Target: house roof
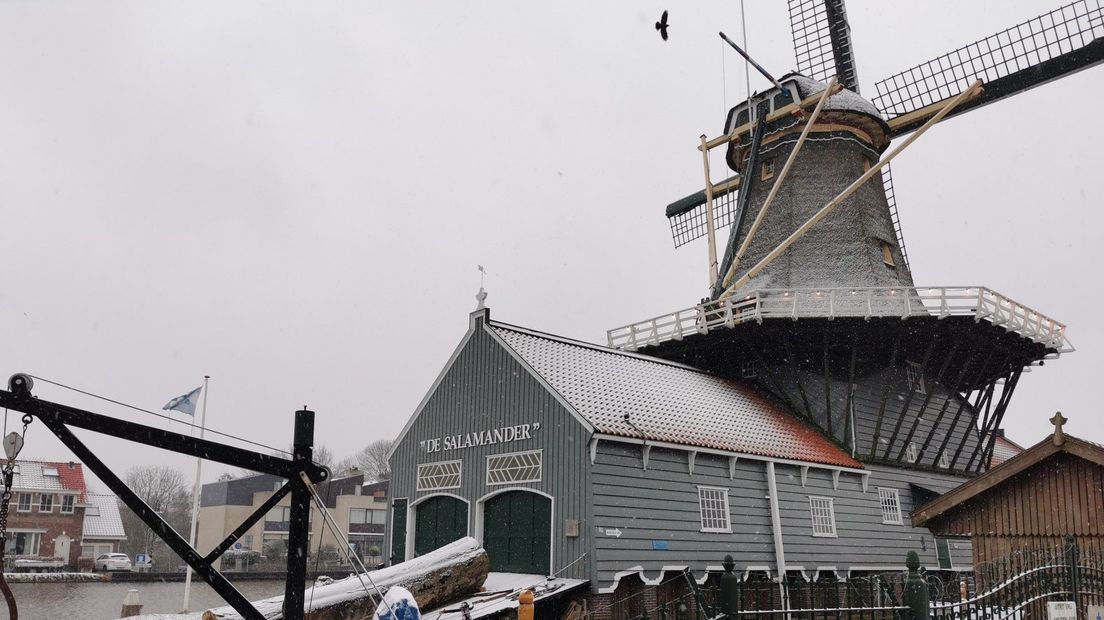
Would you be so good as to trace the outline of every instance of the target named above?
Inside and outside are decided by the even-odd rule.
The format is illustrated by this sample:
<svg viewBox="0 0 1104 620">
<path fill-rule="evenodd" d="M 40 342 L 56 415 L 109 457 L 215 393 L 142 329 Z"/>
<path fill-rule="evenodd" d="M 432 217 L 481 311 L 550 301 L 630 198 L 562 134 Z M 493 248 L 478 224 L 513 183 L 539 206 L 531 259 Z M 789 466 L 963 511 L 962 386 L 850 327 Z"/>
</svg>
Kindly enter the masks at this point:
<svg viewBox="0 0 1104 620">
<path fill-rule="evenodd" d="M 17 461 L 18 471 L 13 477 L 13 489 L 72 491 L 79 493 L 80 501 L 84 501 L 87 490 L 81 463 L 69 462 L 27 461 Z"/>
<path fill-rule="evenodd" d="M 813 428 L 802 423 L 796 417 L 746 383 L 724 379 L 684 365 L 492 322 L 488 327 L 599 433 L 720 450 L 729 452 L 855 468 L 863 466 Z"/>
<path fill-rule="evenodd" d="M 86 507 L 83 523 L 83 538 L 110 538 L 115 539 L 126 537 L 116 496 L 109 494 L 88 494 Z"/>
<path fill-rule="evenodd" d="M 996 437 L 990 467 L 994 467 L 1025 451 L 1023 447 L 1001 435 Z"/>
<path fill-rule="evenodd" d="M 979 476 L 968 481 L 935 499 L 915 509 L 912 514 L 913 526 L 922 527 L 956 507 L 984 493 L 1006 481 L 1028 470 L 1035 468 L 1051 456 L 1061 453 L 1073 455 L 1104 467 L 1104 446 L 1065 434 L 1059 431 L 1028 449 L 1017 454 Z"/>
</svg>

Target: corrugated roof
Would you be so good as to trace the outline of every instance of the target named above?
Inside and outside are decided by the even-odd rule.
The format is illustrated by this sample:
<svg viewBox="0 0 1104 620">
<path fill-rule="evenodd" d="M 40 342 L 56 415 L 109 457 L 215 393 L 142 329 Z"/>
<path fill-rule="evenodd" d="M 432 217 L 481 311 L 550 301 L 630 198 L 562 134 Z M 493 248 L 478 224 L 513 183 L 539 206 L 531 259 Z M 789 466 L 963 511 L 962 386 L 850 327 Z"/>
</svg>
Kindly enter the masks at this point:
<svg viewBox="0 0 1104 620">
<path fill-rule="evenodd" d="M 87 494 L 87 502 L 90 508 L 94 507 L 96 510 L 86 509 L 83 524 L 83 538 L 118 538 L 125 537 L 125 532 L 123 526 L 117 499 L 114 495 L 106 494 Z"/>
<path fill-rule="evenodd" d="M 717 377 L 693 368 L 646 356 L 563 339 L 493 322 L 490 327 L 600 433 L 604 433 L 761 456 L 858 468 L 862 465 L 816 431 L 746 384 Z"/>
</svg>

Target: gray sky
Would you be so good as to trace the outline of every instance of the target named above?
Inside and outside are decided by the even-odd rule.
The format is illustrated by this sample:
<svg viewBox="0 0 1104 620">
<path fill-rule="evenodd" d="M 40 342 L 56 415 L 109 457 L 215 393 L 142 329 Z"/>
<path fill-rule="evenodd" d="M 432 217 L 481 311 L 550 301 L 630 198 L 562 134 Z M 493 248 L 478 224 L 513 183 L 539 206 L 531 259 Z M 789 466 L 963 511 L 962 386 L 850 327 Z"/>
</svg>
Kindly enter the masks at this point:
<svg viewBox="0 0 1104 620">
<path fill-rule="evenodd" d="M 493 318 L 600 343 L 607 329 L 693 304 L 706 292 L 705 245 L 672 249 L 663 207 L 702 186 L 698 134 L 719 135 L 726 108 L 745 96 L 743 65 L 722 49 L 717 29 L 739 38 L 740 4 L 728 2 L 513 3 L 0 2 L 0 275 L 0 374 L 25 371 L 153 410 L 212 376 L 208 425 L 282 448 L 290 443 L 292 412 L 305 403 L 318 412 L 317 440 L 343 455 L 399 431 L 462 336 L 479 282 L 476 264 L 486 265 Z M 1102 66 L 936 126 L 894 163 L 897 197 L 915 280 L 920 285 L 986 285 L 1067 323 L 1077 351 L 1023 377 L 1006 419 L 1011 438 L 1032 444 L 1048 431 L 1047 418 L 1061 408 L 1073 434 L 1104 442 L 1095 395 L 1104 347 L 1097 311 L 1104 297 L 1099 273 L 1104 126 L 1093 106 L 1104 94 Z M 848 4 L 862 88 L 870 95 L 874 81 L 1055 7 L 1051 0 L 917 3 L 852 0 Z M 778 75 L 794 68 L 786 11 L 780 0 L 747 0 L 751 52 Z M 169 463 L 191 472 L 189 459 L 82 432 L 120 470 L 137 463 Z M 37 395 L 137 421 L 161 422 L 45 384 Z M 68 459 L 67 450 L 36 422 L 23 456 Z M 651 26 L 664 8 L 670 9 L 671 40 L 663 44 Z"/>
</svg>

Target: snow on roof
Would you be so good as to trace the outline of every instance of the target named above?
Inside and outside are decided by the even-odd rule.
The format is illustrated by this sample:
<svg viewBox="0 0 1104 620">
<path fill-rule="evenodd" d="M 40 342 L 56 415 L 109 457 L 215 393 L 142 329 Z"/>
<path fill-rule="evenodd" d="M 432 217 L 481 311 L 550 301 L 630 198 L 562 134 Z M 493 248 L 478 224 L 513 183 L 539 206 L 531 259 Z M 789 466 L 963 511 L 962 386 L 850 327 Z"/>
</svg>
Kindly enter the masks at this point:
<svg viewBox="0 0 1104 620">
<path fill-rule="evenodd" d="M 824 110 L 841 110 L 857 112 L 867 114 L 880 120 L 884 120 L 882 114 L 872 103 L 853 91 L 843 89 L 830 97 L 825 104 Z M 781 82 L 793 81 L 798 87 L 800 97 L 805 98 L 822 91 L 827 87 L 826 83 L 798 74 L 791 74 L 782 78 Z"/>
<path fill-rule="evenodd" d="M 747 384 L 718 377 L 690 367 L 647 356 L 560 338 L 492 322 L 490 328 L 564 398 L 597 432 L 713 449 L 745 454 L 857 468 L 863 467 L 829 440 Z"/>
<path fill-rule="evenodd" d="M 72 463 L 37 461 L 17 461 L 17 469 L 13 479 L 13 488 L 18 489 L 73 491 L 79 492 L 82 500 L 87 489 L 84 478 L 81 463 Z"/>
<path fill-rule="evenodd" d="M 93 538 L 125 538 L 125 533 L 116 496 L 109 494 L 87 494 L 87 501 L 89 508 L 85 511 L 83 523 L 83 535 L 84 539 Z"/>
<path fill-rule="evenodd" d="M 994 446 L 991 463 L 990 467 L 994 467 L 1023 452 L 1024 448 L 1001 435 L 997 435 Z"/>
</svg>

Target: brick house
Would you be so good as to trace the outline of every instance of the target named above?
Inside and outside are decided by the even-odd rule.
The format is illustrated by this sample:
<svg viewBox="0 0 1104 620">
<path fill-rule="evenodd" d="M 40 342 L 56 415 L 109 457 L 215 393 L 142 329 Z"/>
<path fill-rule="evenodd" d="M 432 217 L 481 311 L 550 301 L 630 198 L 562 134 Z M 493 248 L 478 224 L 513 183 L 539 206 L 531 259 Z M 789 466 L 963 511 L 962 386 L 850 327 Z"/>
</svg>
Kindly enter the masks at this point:
<svg viewBox="0 0 1104 620">
<path fill-rule="evenodd" d="M 18 461 L 14 472 L 12 494 L 8 517 L 8 537 L 6 545 L 6 558 L 11 559 L 23 557 L 63 558 L 68 566 L 76 566 L 80 555 L 87 500 L 87 489 L 81 464 L 72 462 Z"/>
</svg>

